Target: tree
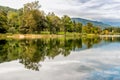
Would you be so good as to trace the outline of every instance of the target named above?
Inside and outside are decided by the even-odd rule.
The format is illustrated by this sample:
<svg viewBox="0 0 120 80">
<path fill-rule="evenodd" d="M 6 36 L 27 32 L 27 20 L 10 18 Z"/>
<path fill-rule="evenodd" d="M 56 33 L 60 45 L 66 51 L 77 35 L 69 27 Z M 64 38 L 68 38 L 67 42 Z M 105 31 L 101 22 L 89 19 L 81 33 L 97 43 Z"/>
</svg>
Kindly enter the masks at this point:
<svg viewBox="0 0 120 80">
<path fill-rule="evenodd" d="M 65 35 L 67 30 L 68 31 L 71 26 L 72 28 L 71 24 L 72 22 L 70 17 L 66 15 L 65 14 L 62 18 L 62 23 L 64 27 L 64 31 Z"/>
<path fill-rule="evenodd" d="M 44 12 L 39 10 L 39 8 L 42 6 L 39 5 L 39 1 L 35 1 L 35 2 L 28 3 L 24 5 L 23 12 L 23 17 L 21 23 L 22 21 L 22 25 L 20 27 L 20 31 L 23 33 L 32 33 L 39 32 L 43 29 L 45 20 Z"/>
<path fill-rule="evenodd" d="M 100 34 L 102 30 L 101 29 L 100 27 L 95 26 L 91 23 L 87 23 L 83 28 L 82 27 L 83 33 L 92 34 Z"/>
<path fill-rule="evenodd" d="M 8 29 L 7 20 L 7 13 L 3 12 L 5 11 L 0 11 L 0 33 L 6 33 Z"/>
<path fill-rule="evenodd" d="M 40 4 L 39 6 L 39 1 L 35 1 L 30 3 L 24 4 L 23 13 L 27 13 L 32 11 L 35 10 L 40 10 L 38 9 L 42 6 Z"/>
<path fill-rule="evenodd" d="M 76 23 L 76 32 L 81 33 L 82 31 L 82 23 Z"/>
<path fill-rule="evenodd" d="M 93 27 L 94 27 L 92 23 L 88 22 L 87 25 L 88 31 L 87 29 L 88 33 L 92 33 L 93 31 Z"/>
<path fill-rule="evenodd" d="M 20 24 L 19 23 L 19 14 L 16 12 L 10 12 L 12 11 L 8 12 L 7 16 L 8 20 L 7 19 L 9 27 L 8 32 L 12 32 L 13 33 L 17 32 L 18 28 Z"/>
<path fill-rule="evenodd" d="M 61 23 L 61 19 L 53 13 L 49 13 L 46 17 L 48 22 L 48 27 L 51 35 L 53 33 L 54 34 L 58 33 L 60 30 Z"/>
<path fill-rule="evenodd" d="M 88 27 L 93 27 L 93 24 L 89 22 L 87 24 Z"/>
</svg>

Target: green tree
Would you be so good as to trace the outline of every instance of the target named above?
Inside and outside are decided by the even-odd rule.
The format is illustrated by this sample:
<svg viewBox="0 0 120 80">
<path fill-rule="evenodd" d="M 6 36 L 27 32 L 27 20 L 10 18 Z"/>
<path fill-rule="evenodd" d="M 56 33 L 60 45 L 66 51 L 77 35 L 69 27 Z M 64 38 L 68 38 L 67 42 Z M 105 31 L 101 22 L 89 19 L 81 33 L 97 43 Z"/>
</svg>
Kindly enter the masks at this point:
<svg viewBox="0 0 120 80">
<path fill-rule="evenodd" d="M 101 32 L 101 28 L 93 25 L 92 23 L 88 23 L 82 28 L 83 32 L 83 33 L 92 34 L 100 34 Z"/>
<path fill-rule="evenodd" d="M 60 30 L 61 23 L 61 19 L 53 13 L 49 13 L 46 17 L 48 22 L 48 27 L 51 35 L 52 34 L 57 34 Z"/>
<path fill-rule="evenodd" d="M 76 32 L 81 33 L 82 31 L 82 23 L 76 23 Z"/>
<path fill-rule="evenodd" d="M 0 11 L 0 33 L 6 33 L 8 29 L 7 20 L 7 13 L 3 12 L 5 11 Z"/>
<path fill-rule="evenodd" d="M 66 35 L 66 33 L 69 29 L 71 26 L 71 24 L 72 22 L 70 17 L 66 15 L 65 14 L 62 18 L 62 23 L 64 28 L 64 32 Z"/>
<path fill-rule="evenodd" d="M 7 19 L 9 27 L 8 32 L 15 33 L 16 33 L 20 24 L 19 23 L 19 14 L 16 12 L 10 12 L 12 11 L 8 12 L 7 16 L 8 20 Z"/>
<path fill-rule="evenodd" d="M 25 33 L 40 33 L 41 30 L 43 30 L 44 26 L 45 19 L 44 12 L 39 10 L 39 8 L 42 6 L 39 5 L 39 1 L 35 1 L 35 2 L 28 3 L 24 5 L 23 12 L 22 22 L 21 20 L 22 24 L 20 27 L 20 32 Z"/>
</svg>

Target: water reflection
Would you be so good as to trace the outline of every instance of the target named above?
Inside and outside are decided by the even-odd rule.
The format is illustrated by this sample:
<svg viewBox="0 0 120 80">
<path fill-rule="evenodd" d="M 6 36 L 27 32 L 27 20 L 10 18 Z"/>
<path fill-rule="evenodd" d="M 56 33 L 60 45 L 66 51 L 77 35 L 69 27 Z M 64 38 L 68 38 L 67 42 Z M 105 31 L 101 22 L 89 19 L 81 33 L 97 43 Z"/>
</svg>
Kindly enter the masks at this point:
<svg viewBox="0 0 120 80">
<path fill-rule="evenodd" d="M 104 40 L 104 42 L 120 42 L 120 38 L 102 38 L 96 37 L 98 38 L 74 38 L 70 39 L 66 38 L 58 39 L 46 39 L 48 40 L 43 39 L 39 39 L 29 40 L 30 39 L 18 40 L 8 39 L 4 40 L 0 40 L 0 63 L 6 62 L 14 60 L 19 60 L 19 63 L 23 64 L 25 67 L 25 68 L 34 70 L 38 71 L 40 66 L 42 66 L 38 63 L 41 61 L 44 61 L 46 58 L 53 59 L 57 56 L 61 54 L 61 55 L 66 56 L 68 56 L 69 55 L 71 51 L 75 51 L 76 49 L 78 50 L 82 50 L 87 49 L 93 47 L 95 44 L 100 45 L 98 44 Z M 84 47 L 85 46 L 87 47 Z"/>
<path fill-rule="evenodd" d="M 98 71 L 100 72 L 94 71 L 96 72 L 91 73 L 91 75 L 84 80 L 120 80 L 120 68 L 115 67 L 115 68 L 110 69 L 103 71 Z"/>
</svg>

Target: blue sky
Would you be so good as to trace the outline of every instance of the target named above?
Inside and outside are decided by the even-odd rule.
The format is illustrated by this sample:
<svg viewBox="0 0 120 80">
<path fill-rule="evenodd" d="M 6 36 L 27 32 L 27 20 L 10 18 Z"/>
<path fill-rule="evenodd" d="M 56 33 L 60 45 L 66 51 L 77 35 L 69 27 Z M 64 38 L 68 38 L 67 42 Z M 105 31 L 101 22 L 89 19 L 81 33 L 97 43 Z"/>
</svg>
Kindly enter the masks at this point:
<svg viewBox="0 0 120 80">
<path fill-rule="evenodd" d="M 58 15 L 61 16 L 65 14 L 70 16 L 71 17 L 78 17 L 87 19 L 100 21 L 107 22 L 118 22 L 116 23 L 120 22 L 120 0 L 39 0 L 40 3 L 42 7 L 40 8 L 43 10 L 47 13 L 48 12 L 54 12 Z M 14 8 L 21 8 L 25 3 L 34 1 L 36 0 L 0 0 L 0 5 L 7 6 Z"/>
</svg>

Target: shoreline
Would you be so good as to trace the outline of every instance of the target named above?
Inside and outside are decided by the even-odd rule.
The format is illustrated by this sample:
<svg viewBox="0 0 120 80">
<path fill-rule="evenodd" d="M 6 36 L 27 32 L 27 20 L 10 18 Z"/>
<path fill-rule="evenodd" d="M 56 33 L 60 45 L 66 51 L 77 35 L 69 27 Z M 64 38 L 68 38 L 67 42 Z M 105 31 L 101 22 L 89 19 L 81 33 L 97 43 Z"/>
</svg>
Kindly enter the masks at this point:
<svg viewBox="0 0 120 80">
<path fill-rule="evenodd" d="M 46 38 L 54 38 L 63 37 L 65 35 L 53 35 L 55 34 L 49 35 L 37 34 L 14 34 L 12 35 L 7 35 L 6 38 L 21 39 L 33 39 Z"/>
<path fill-rule="evenodd" d="M 120 35 L 98 35 L 101 37 L 120 37 Z"/>
<path fill-rule="evenodd" d="M 65 37 L 65 36 L 65 35 L 49 34 L 0 34 L 0 38 L 6 38 L 10 39 L 8 38 L 17 39 L 36 39 L 45 38 L 43 39 L 50 38 L 61 38 Z M 69 35 L 71 34 L 67 35 L 66 36 L 67 37 L 102 37 L 100 38 L 104 37 L 102 38 L 107 37 L 120 37 L 120 35 L 94 35 L 96 34 L 92 35 L 89 34 L 85 35 Z"/>
</svg>

